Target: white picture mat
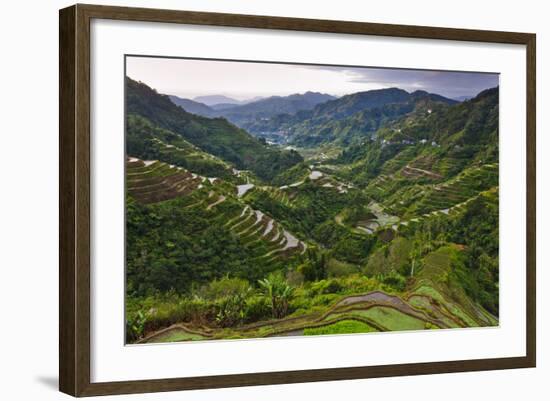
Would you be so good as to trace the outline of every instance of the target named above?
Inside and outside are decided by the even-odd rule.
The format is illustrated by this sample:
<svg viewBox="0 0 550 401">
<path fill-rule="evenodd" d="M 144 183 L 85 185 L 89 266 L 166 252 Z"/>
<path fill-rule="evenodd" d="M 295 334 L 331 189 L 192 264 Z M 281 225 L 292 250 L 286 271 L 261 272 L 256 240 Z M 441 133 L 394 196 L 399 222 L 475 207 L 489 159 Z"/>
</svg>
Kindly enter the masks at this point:
<svg viewBox="0 0 550 401">
<path fill-rule="evenodd" d="M 94 20 L 91 26 L 92 47 L 91 52 L 91 295 L 91 381 L 98 382 L 340 367 L 521 356 L 525 355 L 525 307 L 526 145 L 526 78 L 524 46 L 372 37 L 345 35 L 188 26 L 176 24 L 146 23 L 122 21 Z M 500 328 L 445 330 L 352 335 L 218 341 L 132 346 L 124 346 L 124 79 L 124 54 L 232 59 L 410 68 L 500 72 Z"/>
</svg>

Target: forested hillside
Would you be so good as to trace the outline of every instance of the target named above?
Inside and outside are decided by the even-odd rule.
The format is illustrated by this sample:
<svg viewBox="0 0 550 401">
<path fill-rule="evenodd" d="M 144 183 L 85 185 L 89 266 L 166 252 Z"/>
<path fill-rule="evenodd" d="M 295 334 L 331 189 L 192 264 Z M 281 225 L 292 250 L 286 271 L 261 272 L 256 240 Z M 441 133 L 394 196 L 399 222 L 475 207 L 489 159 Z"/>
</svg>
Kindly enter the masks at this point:
<svg viewBox="0 0 550 401">
<path fill-rule="evenodd" d="M 172 95 L 168 96 L 172 102 L 186 111 L 190 113 L 206 117 L 217 117 L 218 115 L 215 109 L 210 107 L 205 104 L 192 100 Z"/>
<path fill-rule="evenodd" d="M 295 94 L 287 96 L 273 96 L 252 101 L 244 104 L 232 103 L 222 103 L 209 106 L 196 101 L 175 96 L 170 96 L 171 101 L 186 111 L 195 114 L 207 117 L 223 117 L 240 127 L 247 126 L 257 121 L 266 121 L 276 116 L 283 114 L 294 114 L 300 111 L 311 110 L 317 105 L 336 98 L 326 94 L 311 92 L 307 92 L 303 94 Z"/>
<path fill-rule="evenodd" d="M 295 94 L 288 96 L 274 96 L 229 109 L 222 110 L 218 113 L 242 128 L 257 120 L 264 121 L 275 116 L 282 114 L 294 114 L 299 111 L 310 110 L 319 104 L 332 100 L 334 97 L 326 94 L 311 92 L 307 92 L 303 94 Z"/>
<path fill-rule="evenodd" d="M 267 120 L 256 120 L 242 126 L 251 132 L 260 135 L 274 136 L 273 134 L 281 136 L 281 141 L 302 146 L 313 146 L 329 142 L 336 142 L 341 146 L 347 146 L 362 140 L 366 137 L 371 136 L 380 128 L 409 113 L 422 110 L 442 109 L 457 102 L 440 96 L 422 91 L 410 93 L 397 88 L 390 88 L 352 94 L 320 104 L 311 110 L 305 110 L 292 115 L 286 114 L 279 115 Z"/>
<path fill-rule="evenodd" d="M 234 165 L 236 169 L 250 170 L 262 179 L 269 179 L 302 160 L 298 153 L 271 148 L 250 135 L 245 131 L 233 125 L 223 118 L 212 119 L 192 114 L 175 105 L 167 96 L 159 94 L 145 84 L 136 82 L 127 77 L 126 94 L 126 111 L 128 116 L 136 115 L 145 118 L 157 127 L 170 131 L 206 152 Z"/>
</svg>

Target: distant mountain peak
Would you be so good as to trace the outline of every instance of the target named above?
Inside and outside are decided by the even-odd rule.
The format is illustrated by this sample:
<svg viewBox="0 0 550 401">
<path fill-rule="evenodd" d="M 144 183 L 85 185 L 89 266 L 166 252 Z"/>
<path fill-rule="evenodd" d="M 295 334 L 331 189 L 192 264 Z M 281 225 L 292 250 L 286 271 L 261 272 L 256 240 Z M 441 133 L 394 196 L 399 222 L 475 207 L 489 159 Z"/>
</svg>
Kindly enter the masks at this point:
<svg viewBox="0 0 550 401">
<path fill-rule="evenodd" d="M 336 99 L 332 95 L 309 91 L 302 94 L 297 93 L 286 96 L 272 96 L 255 101 L 227 108 L 218 108 L 219 114 L 236 124 L 242 126 L 259 119 L 269 119 L 278 115 L 284 114 L 288 114 L 292 115 L 299 112 L 311 110 L 318 105 Z"/>
<path fill-rule="evenodd" d="M 455 100 L 459 102 L 463 102 L 471 99 L 475 96 L 469 95 L 465 95 L 461 96 L 458 96 L 453 98 L 453 100 Z"/>
<path fill-rule="evenodd" d="M 173 103 L 179 106 L 189 113 L 210 117 L 214 116 L 215 113 L 214 110 L 205 104 L 189 99 L 183 98 L 173 95 L 167 95 Z"/>
<path fill-rule="evenodd" d="M 457 103 L 457 100 L 448 98 L 444 96 L 437 94 L 428 92 L 424 90 L 417 90 L 413 92 L 410 95 L 412 99 L 428 100 L 446 103 L 449 104 L 453 104 Z"/>
<path fill-rule="evenodd" d="M 475 96 L 470 99 L 476 101 L 477 100 L 492 96 L 498 96 L 499 92 L 499 85 L 495 87 L 486 89 L 480 92 Z"/>
<path fill-rule="evenodd" d="M 413 92 L 412 91 L 411 95 L 427 95 L 430 93 L 424 90 L 417 90 Z"/>
<path fill-rule="evenodd" d="M 389 87 L 387 88 L 373 89 L 365 91 L 359 92 L 358 93 L 366 94 L 367 93 L 373 94 L 388 93 L 409 93 L 403 89 L 396 87 Z"/>
<path fill-rule="evenodd" d="M 242 102 L 236 99 L 223 95 L 206 95 L 202 96 L 199 96 L 192 99 L 196 102 L 202 103 L 208 106 L 212 106 L 218 104 L 241 104 Z"/>
</svg>

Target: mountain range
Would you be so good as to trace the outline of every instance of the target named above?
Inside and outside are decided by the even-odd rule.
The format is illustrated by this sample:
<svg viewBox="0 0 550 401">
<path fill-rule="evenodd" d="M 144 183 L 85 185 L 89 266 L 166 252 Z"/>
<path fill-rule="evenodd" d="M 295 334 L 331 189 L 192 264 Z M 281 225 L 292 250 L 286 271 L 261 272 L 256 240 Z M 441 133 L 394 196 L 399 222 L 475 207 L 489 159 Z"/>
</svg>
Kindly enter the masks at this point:
<svg viewBox="0 0 550 401">
<path fill-rule="evenodd" d="M 266 136 L 277 142 L 293 143 L 302 146 L 308 146 L 337 141 L 344 145 L 348 145 L 357 140 L 373 134 L 382 126 L 398 118 L 414 111 L 431 110 L 456 104 L 455 100 L 450 99 L 423 91 L 417 91 L 410 93 L 398 88 L 389 88 L 355 93 L 343 97 L 319 104 L 310 110 L 300 111 L 294 114 L 280 114 L 268 120 L 255 120 L 242 126 L 250 132 L 260 136 Z"/>
<path fill-rule="evenodd" d="M 174 103 L 191 113 L 209 117 L 224 117 L 233 123 L 241 127 L 245 126 L 255 121 L 262 121 L 273 117 L 280 114 L 293 114 L 299 111 L 312 109 L 319 104 L 335 99 L 333 96 L 315 92 L 307 92 L 303 94 L 294 94 L 287 96 L 273 96 L 266 98 L 262 98 L 244 103 L 236 103 L 236 100 L 227 98 L 222 96 L 207 96 L 208 104 L 202 103 L 198 101 L 206 97 L 199 97 L 192 100 L 175 96 L 169 96 Z M 216 98 L 221 103 L 210 103 Z M 222 100 L 234 100 L 229 102 Z"/>
<path fill-rule="evenodd" d="M 247 103 L 247 101 L 242 101 L 223 95 L 207 95 L 203 96 L 199 96 L 192 99 L 196 102 L 202 103 L 208 106 L 215 106 L 221 104 L 228 104 L 238 105 Z M 254 99 L 250 101 L 254 101 Z"/>
<path fill-rule="evenodd" d="M 171 135 L 166 135 L 169 141 L 180 137 L 199 148 L 232 164 L 238 169 L 251 170 L 260 177 L 268 179 L 302 160 L 301 156 L 296 152 L 279 150 L 267 146 L 246 132 L 222 118 L 210 118 L 190 113 L 173 103 L 168 96 L 160 94 L 145 84 L 126 78 L 126 103 L 127 117 L 137 116 L 149 122 L 155 127 L 168 131 Z"/>
<path fill-rule="evenodd" d="M 464 95 L 462 96 L 454 97 L 453 99 L 459 102 L 461 102 L 472 99 L 472 98 L 476 96 L 468 95 Z"/>
<path fill-rule="evenodd" d="M 238 100 L 228 96 L 222 95 L 206 95 L 204 96 L 198 96 L 192 99 L 196 102 L 202 103 L 215 109 L 224 108 L 232 105 L 236 106 L 254 102 L 264 98 L 261 96 L 255 96 L 249 99 L 242 100 Z"/>
</svg>

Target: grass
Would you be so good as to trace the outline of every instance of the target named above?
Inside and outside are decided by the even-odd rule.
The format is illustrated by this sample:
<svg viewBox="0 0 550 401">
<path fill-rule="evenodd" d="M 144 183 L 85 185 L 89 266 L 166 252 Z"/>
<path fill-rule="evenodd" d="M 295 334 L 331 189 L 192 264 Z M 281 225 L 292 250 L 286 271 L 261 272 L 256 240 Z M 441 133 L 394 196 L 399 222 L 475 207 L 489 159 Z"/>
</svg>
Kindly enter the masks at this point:
<svg viewBox="0 0 550 401">
<path fill-rule="evenodd" d="M 331 324 L 324 326 L 312 328 L 308 328 L 304 329 L 304 335 L 319 335 L 342 334 L 365 333 L 374 332 L 378 331 L 371 326 L 365 323 L 349 319 L 351 320 L 344 320 Z"/>
<path fill-rule="evenodd" d="M 377 306 L 364 310 L 352 310 L 346 313 L 346 315 L 359 316 L 374 321 L 390 331 L 415 330 L 422 330 L 426 327 L 426 322 L 403 313 L 389 307 L 381 306 Z"/>
<path fill-rule="evenodd" d="M 447 276 L 451 269 L 452 258 L 457 251 L 450 246 L 444 246 L 428 254 L 423 260 L 423 266 L 419 275 L 422 278 L 427 278 L 436 283 L 442 283 L 446 281 Z"/>
<path fill-rule="evenodd" d="M 369 258 L 366 266 L 364 270 L 368 275 L 383 274 L 387 274 L 393 271 L 409 270 L 409 255 L 412 245 L 409 239 L 402 237 L 396 237 L 387 248 L 378 248 Z"/>
<path fill-rule="evenodd" d="M 159 335 L 155 337 L 153 342 L 159 343 L 178 342 L 182 341 L 199 340 L 204 340 L 208 338 L 198 334 L 190 333 L 182 329 L 175 328 Z"/>
<path fill-rule="evenodd" d="M 422 310 L 430 316 L 439 319 L 452 328 L 456 328 L 461 327 L 458 323 L 443 313 L 440 308 L 437 308 L 433 306 L 428 298 L 421 296 L 413 296 L 408 301 L 410 305 L 419 310 Z"/>
<path fill-rule="evenodd" d="M 459 318 L 463 321 L 470 327 L 477 327 L 480 325 L 471 318 L 461 309 L 453 303 L 449 302 L 436 290 L 430 286 L 423 285 L 415 290 L 414 293 L 416 294 L 429 296 L 441 304 L 445 306 L 447 310 L 455 316 Z"/>
<path fill-rule="evenodd" d="M 333 258 L 330 258 L 327 264 L 327 273 L 329 277 L 345 277 L 358 272 L 359 269 L 356 265 L 349 263 Z"/>
</svg>

